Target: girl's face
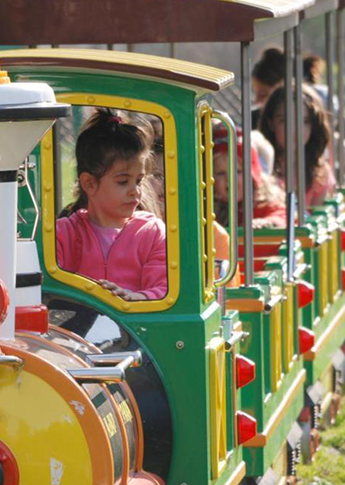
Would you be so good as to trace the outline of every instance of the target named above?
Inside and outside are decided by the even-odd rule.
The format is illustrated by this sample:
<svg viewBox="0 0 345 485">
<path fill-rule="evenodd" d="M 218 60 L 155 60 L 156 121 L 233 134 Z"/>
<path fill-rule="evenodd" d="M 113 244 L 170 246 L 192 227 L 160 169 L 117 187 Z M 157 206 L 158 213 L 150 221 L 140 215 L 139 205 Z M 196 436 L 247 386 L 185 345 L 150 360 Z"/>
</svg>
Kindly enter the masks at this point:
<svg viewBox="0 0 345 485">
<path fill-rule="evenodd" d="M 255 102 L 261 107 L 263 106 L 276 86 L 270 86 L 261 82 L 253 76 L 252 81 L 252 88 L 255 95 Z"/>
<path fill-rule="evenodd" d="M 221 153 L 215 157 L 214 162 L 215 193 L 215 198 L 222 202 L 228 203 L 229 198 L 228 191 L 228 157 L 226 153 Z M 238 156 L 237 175 L 237 201 L 242 203 L 243 197 L 243 184 L 242 163 L 242 159 Z"/>
<path fill-rule="evenodd" d="M 277 146 L 281 149 L 285 149 L 285 114 L 284 103 L 281 103 L 277 108 L 274 113 L 271 124 L 271 128 L 274 134 Z M 304 145 L 306 145 L 310 137 L 311 133 L 311 122 L 309 110 L 303 103 L 304 134 Z"/>
<path fill-rule="evenodd" d="M 215 192 L 215 198 L 220 201 L 227 203 L 228 201 L 228 157 L 226 153 L 219 153 L 214 159 L 214 172 L 215 184 L 214 188 Z"/>
<path fill-rule="evenodd" d="M 104 227 L 108 227 L 121 228 L 129 217 L 131 217 L 140 202 L 141 196 L 140 184 L 145 174 L 145 161 L 144 157 L 140 156 L 127 161 L 123 160 L 116 161 L 108 172 L 98 181 L 92 175 L 85 172 L 80 176 L 80 181 L 82 186 L 88 197 L 88 211 L 91 219 L 97 224 Z"/>
</svg>

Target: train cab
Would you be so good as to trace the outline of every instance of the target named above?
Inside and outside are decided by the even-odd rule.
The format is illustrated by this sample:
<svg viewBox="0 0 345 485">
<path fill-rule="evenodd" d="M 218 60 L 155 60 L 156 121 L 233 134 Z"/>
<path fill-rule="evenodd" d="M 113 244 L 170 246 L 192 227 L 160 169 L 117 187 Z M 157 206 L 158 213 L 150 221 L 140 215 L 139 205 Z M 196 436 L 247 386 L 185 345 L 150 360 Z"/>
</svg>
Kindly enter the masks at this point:
<svg viewBox="0 0 345 485">
<path fill-rule="evenodd" d="M 220 264 L 220 270 L 215 272 L 215 254 L 213 227 L 212 118 L 218 118 L 227 129 L 230 146 L 235 144 L 235 130 L 229 117 L 212 109 L 212 94 L 233 83 L 233 75 L 227 71 L 171 60 L 119 52 L 103 52 L 88 50 L 34 50 L 2 53 L 2 66 L 8 70 L 13 82 L 42 80 L 53 87 L 57 100 L 71 105 L 72 115 L 57 122 L 27 159 L 20 170 L 18 214 L 18 231 L 20 239 L 36 239 L 43 276 L 43 301 L 48 307 L 51 327 L 41 346 L 62 346 L 64 353 L 74 351 L 82 362 L 90 362 L 89 353 L 95 354 L 95 365 L 102 360 L 102 355 L 124 352 L 124 356 L 141 349 L 143 362 L 126 371 L 126 382 L 118 403 L 125 429 L 135 421 L 139 431 L 138 414 L 143 427 L 143 442 L 131 444 L 134 455 L 114 454 L 122 480 L 132 479 L 133 471 L 141 471 L 140 456 L 145 470 L 169 483 L 239 483 L 246 473 L 242 445 L 256 434 L 256 420 L 241 409 L 241 391 L 255 376 L 255 364 L 239 355 L 240 342 L 246 337 L 237 311 L 224 312 L 224 286 L 236 270 L 236 234 L 230 234 L 229 264 Z M 74 196 L 76 176 L 75 145 L 80 129 L 97 108 L 112 109 L 115 116 L 123 116 L 141 123 L 149 121 L 154 127 L 161 170 L 152 173 L 161 186 L 161 216 L 166 222 L 166 275 L 168 287 L 165 295 L 145 301 L 127 301 L 105 289 L 94 279 L 62 267 L 57 258 L 56 221 L 67 213 Z M 31 346 L 33 328 L 18 323 L 18 335 Z M 103 417 L 104 430 L 113 437 L 117 424 L 111 425 L 110 419 Z M 75 369 L 76 380 L 85 386 L 89 380 Z M 229 156 L 230 171 L 234 174 L 235 158 Z M 232 190 L 231 215 L 234 221 L 234 190 Z M 94 404 L 100 400 L 93 394 L 90 398 Z M 24 275 L 18 274 L 17 280 L 24 281 Z M 152 184 L 147 190 L 148 196 L 153 190 Z M 118 388 L 109 391 L 113 394 L 120 392 Z"/>
</svg>

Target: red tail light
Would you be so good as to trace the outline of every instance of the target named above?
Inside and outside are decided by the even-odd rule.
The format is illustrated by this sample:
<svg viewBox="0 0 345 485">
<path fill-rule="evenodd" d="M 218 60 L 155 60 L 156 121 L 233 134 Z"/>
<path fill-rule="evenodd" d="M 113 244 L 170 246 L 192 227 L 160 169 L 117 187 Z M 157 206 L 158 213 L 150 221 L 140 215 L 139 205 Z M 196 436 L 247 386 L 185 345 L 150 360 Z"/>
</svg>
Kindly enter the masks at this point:
<svg viewBox="0 0 345 485">
<path fill-rule="evenodd" d="M 257 424 L 256 419 L 249 415 L 243 412 L 239 411 L 236 414 L 238 434 L 238 444 L 242 444 L 246 442 L 256 436 L 257 430 Z"/>
<path fill-rule="evenodd" d="M 342 268 L 341 271 L 342 285 L 342 289 L 345 290 L 345 268 Z"/>
<path fill-rule="evenodd" d="M 298 329 L 299 333 L 299 348 L 300 354 L 302 354 L 308 351 L 313 347 L 315 340 L 315 336 L 314 332 L 304 327 L 301 327 Z"/>
<path fill-rule="evenodd" d="M 236 358 L 236 379 L 237 389 L 245 386 L 254 380 L 256 373 L 256 366 L 254 362 L 247 358 L 243 356 L 238 355 Z"/>
<path fill-rule="evenodd" d="M 36 306 L 26 306 L 28 307 L 20 306 L 16 307 L 15 312 L 15 327 L 16 331 L 31 331 L 41 333 L 48 333 L 48 310 L 46 306 L 42 305 L 38 305 Z"/>
<path fill-rule="evenodd" d="M 340 235 L 341 242 L 340 247 L 341 245 L 341 251 L 345 251 L 345 230 L 341 230 Z"/>
<path fill-rule="evenodd" d="M 313 285 L 303 280 L 299 281 L 297 286 L 298 288 L 298 298 L 299 308 L 303 308 L 304 307 L 313 301 L 315 289 Z"/>
<path fill-rule="evenodd" d="M 0 281 L 0 324 L 4 321 L 8 313 L 9 299 L 8 291 L 3 281 L 1 279 Z"/>
</svg>

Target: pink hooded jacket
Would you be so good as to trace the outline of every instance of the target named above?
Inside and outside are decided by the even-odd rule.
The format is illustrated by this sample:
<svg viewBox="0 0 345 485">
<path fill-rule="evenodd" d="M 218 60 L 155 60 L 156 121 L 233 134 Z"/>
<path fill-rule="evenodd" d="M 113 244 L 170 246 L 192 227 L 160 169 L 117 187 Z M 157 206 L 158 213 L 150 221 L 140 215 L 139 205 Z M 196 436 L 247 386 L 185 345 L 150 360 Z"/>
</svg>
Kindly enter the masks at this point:
<svg viewBox="0 0 345 485">
<path fill-rule="evenodd" d="M 166 244 L 165 227 L 163 222 L 152 214 L 144 211 L 135 212 L 122 229 L 109 251 L 107 260 L 104 259 L 101 245 L 90 223 L 87 210 L 81 209 L 69 217 L 58 219 L 56 226 L 57 248 L 57 259 L 59 266 L 65 270 L 78 273 L 96 280 L 107 279 L 126 289 L 142 293 L 149 299 L 161 299 L 167 294 Z"/>
</svg>

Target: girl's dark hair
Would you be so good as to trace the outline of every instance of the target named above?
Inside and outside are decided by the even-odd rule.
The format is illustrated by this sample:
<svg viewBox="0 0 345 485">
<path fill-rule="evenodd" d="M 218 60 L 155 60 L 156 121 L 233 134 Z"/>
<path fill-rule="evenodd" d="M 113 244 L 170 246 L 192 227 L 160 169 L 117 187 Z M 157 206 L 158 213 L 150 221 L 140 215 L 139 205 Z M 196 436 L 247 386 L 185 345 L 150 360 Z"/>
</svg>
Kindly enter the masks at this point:
<svg viewBox="0 0 345 485">
<path fill-rule="evenodd" d="M 78 180 L 83 171 L 93 175 L 98 182 L 111 168 L 117 160 L 129 161 L 133 158 L 141 155 L 146 157 L 147 161 L 151 161 L 151 147 L 153 140 L 153 132 L 152 125 L 144 119 L 129 121 L 124 114 L 114 113 L 109 109 L 98 108 L 94 114 L 86 121 L 82 128 L 77 140 L 76 147 L 77 170 Z M 75 203 L 69 208 L 69 215 L 82 207 L 87 207 L 87 197 L 78 183 L 75 192 L 77 199 Z"/>
<path fill-rule="evenodd" d="M 311 128 L 310 136 L 305 146 L 306 189 L 308 190 L 312 185 L 317 169 L 321 167 L 324 162 L 322 158 L 330 138 L 330 131 L 326 113 L 323 107 L 321 100 L 312 88 L 304 84 L 302 87 L 303 102 L 307 109 L 310 120 Z M 275 159 L 274 172 L 279 178 L 283 172 L 281 164 L 285 162 L 281 152 L 281 147 L 278 147 L 272 127 L 272 123 L 274 115 L 279 106 L 284 103 L 285 95 L 285 88 L 279 87 L 273 91 L 263 110 L 260 121 L 260 130 L 263 134 L 271 143 L 275 149 Z"/>
<path fill-rule="evenodd" d="M 312 54 L 307 56 L 303 60 L 303 75 L 305 81 L 311 84 L 316 84 L 320 83 L 325 64 L 324 60 L 320 57 L 316 55 Z"/>
<path fill-rule="evenodd" d="M 78 138 L 76 146 L 77 170 L 78 178 L 82 172 L 87 172 L 94 175 L 98 181 L 112 166 L 116 160 L 129 160 L 139 155 L 146 155 L 149 159 L 153 135 L 152 125 L 144 120 L 135 124 L 128 121 L 123 114 L 120 115 L 112 113 L 110 109 L 98 109 L 85 123 Z"/>
<path fill-rule="evenodd" d="M 274 86 L 279 83 L 284 79 L 285 73 L 285 57 L 284 53 L 281 49 L 275 48 L 269 48 L 262 52 L 261 57 L 258 62 L 254 65 L 252 72 L 252 76 L 260 82 L 266 85 L 270 86 Z"/>
</svg>

